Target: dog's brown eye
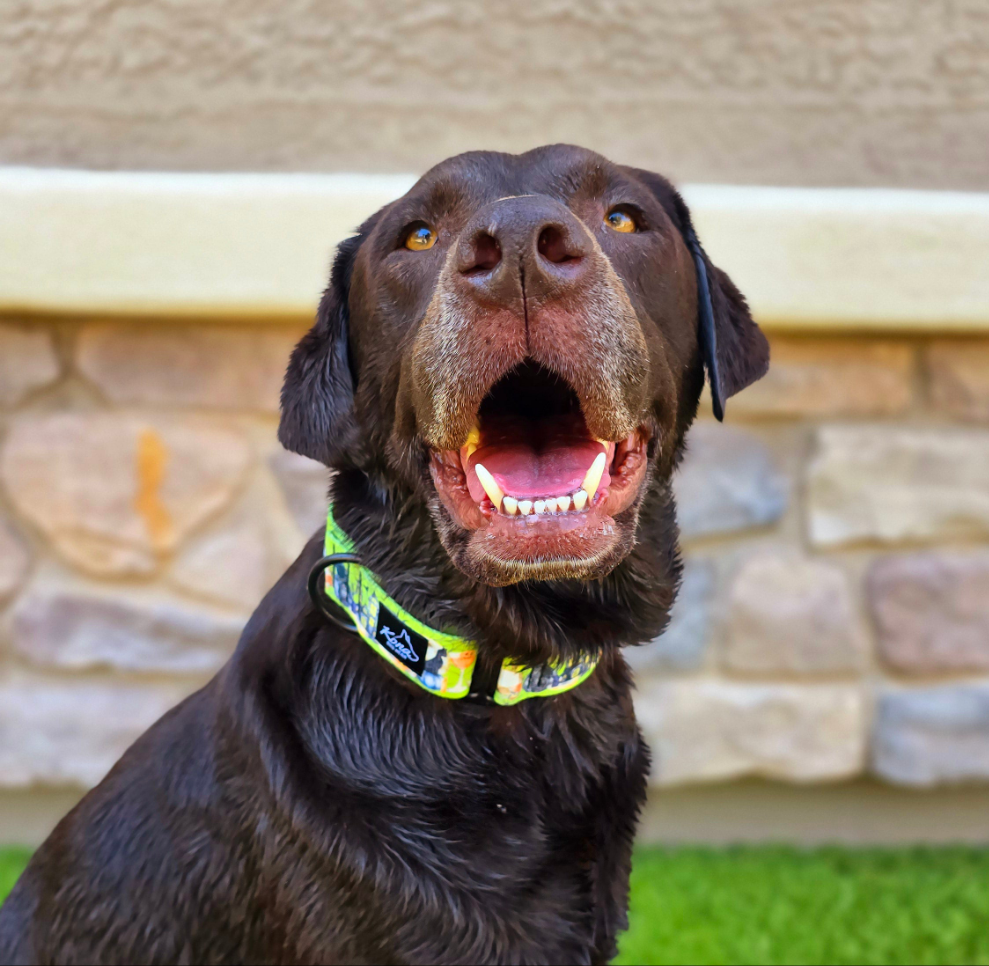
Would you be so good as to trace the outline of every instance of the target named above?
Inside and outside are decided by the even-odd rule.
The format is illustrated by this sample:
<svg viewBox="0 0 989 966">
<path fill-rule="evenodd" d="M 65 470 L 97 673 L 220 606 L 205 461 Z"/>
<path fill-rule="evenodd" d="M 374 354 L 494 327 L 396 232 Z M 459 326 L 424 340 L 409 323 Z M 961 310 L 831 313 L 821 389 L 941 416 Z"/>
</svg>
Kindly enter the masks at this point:
<svg viewBox="0 0 989 966">
<path fill-rule="evenodd" d="M 436 232 L 425 225 L 420 225 L 411 229 L 405 240 L 405 247 L 410 250 L 415 251 L 421 251 L 429 249 L 435 244 L 436 238 Z"/>
<path fill-rule="evenodd" d="M 624 233 L 631 233 L 636 231 L 637 227 L 632 217 L 625 212 L 620 210 L 613 210 L 605 216 L 605 221 L 608 226 L 616 231 Z"/>
</svg>

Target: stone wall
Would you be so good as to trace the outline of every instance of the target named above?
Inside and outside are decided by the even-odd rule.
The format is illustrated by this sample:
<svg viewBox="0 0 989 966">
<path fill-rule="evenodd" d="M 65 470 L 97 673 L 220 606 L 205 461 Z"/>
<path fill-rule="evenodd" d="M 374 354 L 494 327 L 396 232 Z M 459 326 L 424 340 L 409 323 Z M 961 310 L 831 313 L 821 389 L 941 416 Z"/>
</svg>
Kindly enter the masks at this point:
<svg viewBox="0 0 989 966">
<path fill-rule="evenodd" d="M 989 339 L 834 337 L 774 336 L 772 371 L 761 383 L 730 401 L 725 426 L 703 417 L 690 432 L 690 453 L 676 481 L 687 573 L 670 630 L 631 657 L 638 675 L 638 713 L 656 755 L 655 786 L 692 785 L 756 776 L 796 783 L 834 782 L 861 776 L 912 788 L 989 781 Z M 0 323 L 0 797 L 29 787 L 80 788 L 94 784 L 138 733 L 223 664 L 249 612 L 322 520 L 326 478 L 322 467 L 280 450 L 275 439 L 279 383 L 287 354 L 302 330 L 297 325 L 9 320 Z"/>
</svg>

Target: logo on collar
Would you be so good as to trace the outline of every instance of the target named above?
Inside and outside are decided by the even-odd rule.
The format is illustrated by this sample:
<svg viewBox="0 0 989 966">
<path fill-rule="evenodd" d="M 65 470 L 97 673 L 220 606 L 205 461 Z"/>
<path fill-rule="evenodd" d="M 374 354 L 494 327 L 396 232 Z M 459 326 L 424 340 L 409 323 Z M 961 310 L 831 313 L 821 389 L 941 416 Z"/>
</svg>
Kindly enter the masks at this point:
<svg viewBox="0 0 989 966">
<path fill-rule="evenodd" d="M 379 604 L 377 627 L 374 635 L 379 644 L 416 674 L 421 675 L 425 669 L 428 640 L 406 625 L 383 604 Z"/>
</svg>

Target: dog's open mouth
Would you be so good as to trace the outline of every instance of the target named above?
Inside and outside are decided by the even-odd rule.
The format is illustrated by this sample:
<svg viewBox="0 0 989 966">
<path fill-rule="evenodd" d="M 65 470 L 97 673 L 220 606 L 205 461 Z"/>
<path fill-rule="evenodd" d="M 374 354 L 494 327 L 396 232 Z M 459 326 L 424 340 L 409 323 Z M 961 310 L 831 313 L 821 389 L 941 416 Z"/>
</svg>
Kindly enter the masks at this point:
<svg viewBox="0 0 989 966">
<path fill-rule="evenodd" d="M 645 473 L 648 433 L 640 428 L 621 440 L 596 439 L 588 429 L 577 393 L 563 379 L 539 365 L 527 361 L 500 379 L 484 398 L 466 443 L 458 450 L 434 451 L 430 467 L 438 493 L 458 523 L 469 530 L 485 530 L 485 551 L 506 562 L 534 563 L 562 559 L 586 560 L 600 552 L 614 523 L 612 518 L 634 502 Z"/>
</svg>

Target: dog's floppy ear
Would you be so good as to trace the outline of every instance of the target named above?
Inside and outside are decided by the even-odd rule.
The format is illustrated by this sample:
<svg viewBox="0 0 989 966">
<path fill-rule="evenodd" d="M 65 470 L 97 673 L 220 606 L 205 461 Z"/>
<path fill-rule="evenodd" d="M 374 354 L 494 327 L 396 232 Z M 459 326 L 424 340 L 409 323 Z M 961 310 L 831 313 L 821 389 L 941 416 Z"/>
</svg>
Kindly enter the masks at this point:
<svg viewBox="0 0 989 966">
<path fill-rule="evenodd" d="M 329 284 L 321 299 L 314 325 L 295 347 L 289 361 L 281 393 L 281 416 L 277 438 L 285 448 L 329 465 L 346 447 L 347 437 L 352 430 L 352 414 L 355 386 L 348 350 L 349 316 L 349 289 L 354 260 L 363 238 L 361 233 L 341 242 L 334 260 Z"/>
<path fill-rule="evenodd" d="M 711 387 L 713 411 L 718 420 L 723 420 L 726 400 L 763 376 L 769 367 L 769 345 L 764 335 L 752 318 L 746 301 L 727 274 L 713 265 L 700 244 L 692 226 L 689 210 L 679 193 L 664 178 L 650 172 L 635 170 L 635 174 L 650 187 L 682 234 L 693 257 L 697 276 L 699 340 Z"/>
</svg>

